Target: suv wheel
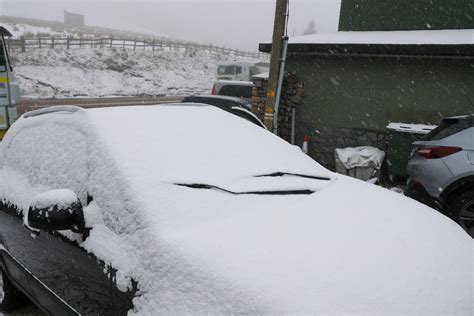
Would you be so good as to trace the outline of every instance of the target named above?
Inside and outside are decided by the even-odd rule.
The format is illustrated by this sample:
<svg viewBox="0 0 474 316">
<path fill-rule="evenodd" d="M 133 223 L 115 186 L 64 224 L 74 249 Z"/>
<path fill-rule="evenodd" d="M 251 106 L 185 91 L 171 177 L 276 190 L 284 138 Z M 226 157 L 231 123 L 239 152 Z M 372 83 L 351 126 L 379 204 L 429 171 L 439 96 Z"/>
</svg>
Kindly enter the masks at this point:
<svg viewBox="0 0 474 316">
<path fill-rule="evenodd" d="M 0 304 L 0 311 L 7 312 L 11 311 L 19 307 L 23 306 L 29 301 L 27 297 L 21 292 L 15 288 L 8 278 L 6 274 L 2 268 L 1 275 L 3 282 L 2 288 L 3 292 L 3 298 L 0 292 L 1 303 Z"/>
<path fill-rule="evenodd" d="M 463 193 L 458 196 L 454 199 L 451 207 L 452 211 L 453 219 L 460 224 L 461 227 L 473 237 L 474 237 L 474 191 L 470 191 Z"/>
</svg>

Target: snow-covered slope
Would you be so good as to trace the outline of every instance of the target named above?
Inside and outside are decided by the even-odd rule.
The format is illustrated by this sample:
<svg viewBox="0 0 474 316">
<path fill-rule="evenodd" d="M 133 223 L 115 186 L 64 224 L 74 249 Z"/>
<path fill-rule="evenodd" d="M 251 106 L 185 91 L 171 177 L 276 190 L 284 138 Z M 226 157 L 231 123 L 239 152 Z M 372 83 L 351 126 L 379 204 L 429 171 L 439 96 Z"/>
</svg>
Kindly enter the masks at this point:
<svg viewBox="0 0 474 316">
<path fill-rule="evenodd" d="M 201 52 L 167 51 L 134 51 L 117 48 L 110 48 L 99 49 L 85 48 L 76 50 L 54 49 L 39 49 L 22 53 L 14 52 L 13 61 L 19 79 L 22 96 L 29 98 L 54 98 L 122 96 L 147 95 L 173 95 L 210 94 L 218 63 L 228 60 L 223 56 L 216 56 Z"/>
</svg>

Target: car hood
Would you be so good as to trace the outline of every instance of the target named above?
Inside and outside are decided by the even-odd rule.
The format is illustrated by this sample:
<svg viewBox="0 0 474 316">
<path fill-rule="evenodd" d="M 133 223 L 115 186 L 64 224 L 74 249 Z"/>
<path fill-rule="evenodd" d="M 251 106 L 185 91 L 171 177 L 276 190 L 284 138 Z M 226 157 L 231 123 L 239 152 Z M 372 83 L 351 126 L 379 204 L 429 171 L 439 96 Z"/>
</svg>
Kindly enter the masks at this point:
<svg viewBox="0 0 474 316">
<path fill-rule="evenodd" d="M 397 194 L 371 185 L 344 178 L 340 178 L 316 193 L 305 196 L 280 196 L 230 195 L 224 192 L 186 188 L 175 189 L 162 204 L 173 206 L 169 208 L 149 209 L 155 238 L 184 260 L 175 266 L 195 271 L 198 282 L 223 286 L 232 298 L 209 292 L 217 300 L 214 307 L 220 312 L 231 312 L 242 308 L 246 311 L 290 313 L 352 313 L 356 314 L 423 313 L 429 314 L 452 313 L 470 313 L 472 287 L 472 240 L 455 223 L 431 209 Z M 196 285 L 191 289 L 198 291 L 208 300 L 205 290 Z M 228 304 L 229 310 L 219 309 Z M 183 289 L 177 284 L 174 289 Z"/>
<path fill-rule="evenodd" d="M 139 119 L 144 128 L 136 128 L 132 123 L 137 110 L 114 111 L 112 116 L 100 110 L 89 112 L 93 126 L 102 139 L 101 149 L 106 148 L 112 159 L 92 161 L 109 181 L 96 184 L 92 191 L 103 214 L 103 223 L 97 221 L 83 247 L 118 269 L 117 282 L 126 286 L 130 277 L 138 282 L 140 294 L 134 301 L 136 311 L 143 314 L 168 313 L 246 313 L 413 314 L 470 314 L 472 306 L 472 239 L 455 223 L 426 206 L 383 188 L 331 173 L 293 147 L 258 127 L 213 108 L 202 107 L 190 110 L 197 121 L 181 127 L 178 123 L 185 113 L 179 108 L 171 110 L 145 110 L 148 120 Z M 307 190 L 306 194 L 261 194 L 261 192 Z M 107 173 L 108 165 L 114 165 L 119 172 Z"/>
</svg>

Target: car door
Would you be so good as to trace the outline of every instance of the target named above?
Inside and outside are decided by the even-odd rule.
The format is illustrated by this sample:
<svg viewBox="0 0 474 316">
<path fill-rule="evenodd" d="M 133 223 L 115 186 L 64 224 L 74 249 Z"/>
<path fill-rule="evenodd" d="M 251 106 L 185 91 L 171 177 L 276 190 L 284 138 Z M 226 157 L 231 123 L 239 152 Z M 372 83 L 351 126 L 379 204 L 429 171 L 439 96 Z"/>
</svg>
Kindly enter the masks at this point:
<svg viewBox="0 0 474 316">
<path fill-rule="evenodd" d="M 60 315 L 81 314 L 126 314 L 132 306 L 133 291 L 126 293 L 118 291 L 114 282 L 114 270 L 78 246 L 88 235 L 74 235 L 70 232 L 42 232 L 37 236 L 32 235 L 30 231 L 23 227 L 23 215 L 25 206 L 18 205 L 21 200 L 13 196 L 11 200 L 5 199 L 0 204 L 0 241 L 3 246 L 0 250 L 5 272 L 15 286 L 27 295 L 36 305 L 47 313 Z M 87 205 L 90 200 L 87 196 L 87 138 L 84 133 L 67 125 L 48 122 L 23 129 L 3 146 L 4 160 L 3 170 L 7 170 L 12 179 L 3 179 L 6 183 L 22 181 L 33 187 L 47 187 L 51 189 L 67 188 L 75 192 L 83 204 Z M 12 189 L 12 193 L 23 194 Z"/>
</svg>

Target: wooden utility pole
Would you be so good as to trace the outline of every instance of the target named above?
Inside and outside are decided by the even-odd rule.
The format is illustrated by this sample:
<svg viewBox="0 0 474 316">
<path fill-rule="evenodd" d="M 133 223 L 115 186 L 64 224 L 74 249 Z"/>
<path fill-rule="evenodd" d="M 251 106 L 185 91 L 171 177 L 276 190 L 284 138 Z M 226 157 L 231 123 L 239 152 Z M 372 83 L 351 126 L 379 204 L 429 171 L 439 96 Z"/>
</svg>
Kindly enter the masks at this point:
<svg viewBox="0 0 474 316">
<path fill-rule="evenodd" d="M 286 19 L 288 0 L 276 0 L 276 7 L 272 45 L 270 66 L 269 81 L 265 111 L 264 123 L 269 130 L 273 130 L 273 116 L 276 98 L 276 92 L 278 84 L 280 65 L 282 55 L 283 37 L 285 36 L 286 24 Z"/>
</svg>

